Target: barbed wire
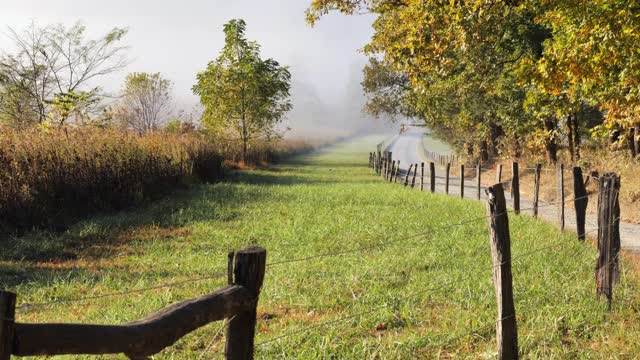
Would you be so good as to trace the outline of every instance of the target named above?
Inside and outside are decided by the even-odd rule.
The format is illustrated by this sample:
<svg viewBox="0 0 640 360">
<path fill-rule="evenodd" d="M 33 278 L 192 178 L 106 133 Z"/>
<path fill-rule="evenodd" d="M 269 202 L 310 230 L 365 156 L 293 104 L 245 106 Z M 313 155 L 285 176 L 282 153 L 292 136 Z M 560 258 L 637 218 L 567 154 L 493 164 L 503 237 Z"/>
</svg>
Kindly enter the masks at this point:
<svg viewBox="0 0 640 360">
<path fill-rule="evenodd" d="M 47 302 L 37 303 L 23 303 L 16 307 L 16 310 L 28 309 L 36 307 L 44 307 L 58 304 L 67 303 L 83 302 L 86 301 L 112 297 L 116 297 L 143 292 L 165 288 L 174 287 L 186 284 L 209 280 L 227 276 L 227 272 L 207 276 L 187 279 L 185 280 L 167 283 L 159 285 L 119 292 L 109 293 L 92 296 L 55 300 Z"/>
<path fill-rule="evenodd" d="M 211 350 L 216 341 L 218 336 L 228 323 L 232 321 L 236 318 L 237 314 L 235 315 L 229 319 L 224 319 L 222 324 L 218 329 L 212 338 L 211 342 L 205 348 L 198 358 L 198 360 L 202 360 L 207 353 Z"/>
<path fill-rule="evenodd" d="M 473 276 L 475 276 L 475 272 L 469 271 L 467 276 L 463 276 L 462 279 L 455 280 L 442 285 L 414 292 L 406 296 L 389 301 L 385 304 L 371 309 L 354 314 L 347 315 L 342 317 L 311 325 L 303 328 L 290 331 L 283 334 L 257 344 L 256 346 L 262 346 L 266 344 L 274 342 L 281 339 L 321 327 L 327 326 L 376 312 L 382 310 L 391 306 L 391 303 L 403 302 L 427 292 L 439 290 L 441 289 L 469 279 Z M 565 245 L 564 243 L 556 243 L 551 245 L 537 248 L 511 257 L 510 262 L 513 263 L 516 260 L 541 252 L 553 249 Z M 492 270 L 509 262 L 509 261 L 504 261 L 488 268 L 485 270 Z"/>
</svg>

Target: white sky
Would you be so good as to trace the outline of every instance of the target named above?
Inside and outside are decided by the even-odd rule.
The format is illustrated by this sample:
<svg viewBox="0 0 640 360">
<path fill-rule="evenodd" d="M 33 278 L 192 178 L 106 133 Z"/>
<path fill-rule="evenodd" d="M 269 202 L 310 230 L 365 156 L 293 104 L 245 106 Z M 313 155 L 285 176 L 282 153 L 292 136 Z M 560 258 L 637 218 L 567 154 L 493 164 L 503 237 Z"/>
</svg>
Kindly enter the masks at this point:
<svg viewBox="0 0 640 360">
<path fill-rule="evenodd" d="M 367 60 L 359 51 L 368 41 L 371 35 L 372 16 L 344 16 L 340 14 L 331 14 L 325 17 L 313 28 L 305 24 L 304 11 L 311 0 L 114 0 L 106 1 L 78 0 L 26 0 L 12 1 L 4 0 L 0 8 L 0 24 L 20 29 L 35 21 L 39 24 L 60 23 L 70 25 L 80 20 L 88 27 L 89 36 L 96 37 L 115 27 L 128 27 L 130 31 L 124 42 L 131 47 L 129 55 L 133 62 L 126 70 L 104 81 L 101 85 L 109 91 L 118 90 L 126 73 L 135 71 L 160 72 L 173 82 L 176 99 L 182 107 L 197 103 L 197 99 L 191 93 L 197 71 L 203 70 L 208 62 L 216 58 L 223 45 L 222 25 L 232 18 L 243 18 L 247 23 L 247 37 L 261 44 L 263 57 L 271 57 L 283 64 L 290 65 L 293 76 L 294 109 L 289 122 L 292 128 L 335 126 L 349 122 L 361 122 L 357 118 L 362 102 L 362 96 L 359 85 L 362 66 Z M 3 28 L 0 38 L 0 49 L 10 52 L 11 46 Z"/>
</svg>

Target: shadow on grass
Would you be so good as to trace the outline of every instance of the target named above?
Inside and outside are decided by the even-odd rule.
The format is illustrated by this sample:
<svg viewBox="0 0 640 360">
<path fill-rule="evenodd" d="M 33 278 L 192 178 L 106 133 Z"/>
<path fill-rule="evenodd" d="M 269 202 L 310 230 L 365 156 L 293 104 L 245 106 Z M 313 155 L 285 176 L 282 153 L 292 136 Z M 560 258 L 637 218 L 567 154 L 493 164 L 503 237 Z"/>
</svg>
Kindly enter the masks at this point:
<svg viewBox="0 0 640 360">
<path fill-rule="evenodd" d="M 88 270 L 82 277 L 91 276 L 93 263 L 105 262 L 139 250 L 135 245 L 146 241 L 165 240 L 170 241 L 174 239 L 188 237 L 191 231 L 191 224 L 203 221 L 231 222 L 242 217 L 241 206 L 249 203 L 266 201 L 273 197 L 268 193 L 252 187 L 240 187 L 233 183 L 219 183 L 211 185 L 199 185 L 187 190 L 180 191 L 136 209 L 95 217 L 81 221 L 62 233 L 43 230 L 34 230 L 24 235 L 9 237 L 2 242 L 3 250 L 0 254 L 0 287 L 13 287 L 19 284 L 31 282 L 46 284 L 57 278 L 69 279 Z"/>
</svg>

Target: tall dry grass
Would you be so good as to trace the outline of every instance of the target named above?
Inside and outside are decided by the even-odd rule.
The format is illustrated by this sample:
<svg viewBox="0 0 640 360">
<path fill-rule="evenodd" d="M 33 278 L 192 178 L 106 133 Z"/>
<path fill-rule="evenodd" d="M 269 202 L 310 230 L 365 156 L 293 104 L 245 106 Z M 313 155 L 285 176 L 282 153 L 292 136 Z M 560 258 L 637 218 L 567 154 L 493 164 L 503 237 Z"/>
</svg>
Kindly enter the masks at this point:
<svg viewBox="0 0 640 360">
<path fill-rule="evenodd" d="M 195 180 L 212 181 L 220 177 L 222 172 L 222 156 L 214 145 L 196 134 L 177 135 L 160 133 L 141 137 L 130 133 L 114 130 L 87 127 L 76 129 L 32 129 L 19 131 L 8 128 L 0 128 L 0 226 L 3 231 L 35 227 L 64 228 L 77 219 L 96 212 L 123 209 L 172 190 L 178 186 Z"/>
</svg>

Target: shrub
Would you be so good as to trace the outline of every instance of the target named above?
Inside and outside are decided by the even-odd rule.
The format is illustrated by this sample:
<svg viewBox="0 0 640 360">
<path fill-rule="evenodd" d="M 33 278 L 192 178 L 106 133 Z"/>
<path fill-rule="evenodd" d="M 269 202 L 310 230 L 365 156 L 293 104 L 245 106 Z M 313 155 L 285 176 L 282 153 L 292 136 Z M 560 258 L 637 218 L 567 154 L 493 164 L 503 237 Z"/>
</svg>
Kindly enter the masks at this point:
<svg viewBox="0 0 640 360">
<path fill-rule="evenodd" d="M 0 219 L 3 230 L 27 229 L 35 226 L 56 229 L 63 229 L 79 218 L 95 212 L 123 209 L 162 194 L 194 180 L 213 181 L 219 178 L 222 172 L 222 158 L 214 145 L 195 133 L 180 135 L 161 133 L 142 136 L 116 130 L 87 127 L 83 128 L 13 130 L 8 128 L 0 128 Z"/>
</svg>

